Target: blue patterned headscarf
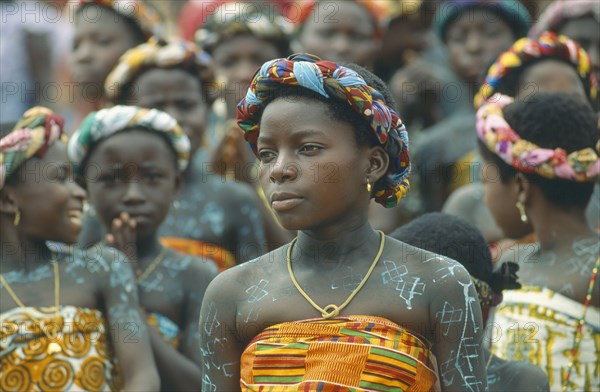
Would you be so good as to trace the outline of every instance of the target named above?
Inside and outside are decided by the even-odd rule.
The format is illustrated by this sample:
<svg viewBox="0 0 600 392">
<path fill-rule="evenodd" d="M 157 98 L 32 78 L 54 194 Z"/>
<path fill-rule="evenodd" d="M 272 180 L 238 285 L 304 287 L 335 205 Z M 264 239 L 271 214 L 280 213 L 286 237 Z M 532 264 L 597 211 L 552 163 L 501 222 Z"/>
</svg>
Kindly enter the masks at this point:
<svg viewBox="0 0 600 392">
<path fill-rule="evenodd" d="M 386 102 L 382 93 L 371 86 L 354 70 L 329 61 L 322 60 L 315 56 L 307 54 L 298 54 L 285 58 L 276 59 L 266 62 L 254 76 L 245 98 L 238 104 L 237 121 L 253 151 L 257 154 L 256 143 L 260 129 L 260 114 L 274 91 L 284 86 L 299 86 L 315 92 L 328 99 L 347 103 L 367 122 L 378 141 L 388 154 L 390 162 L 386 175 L 374 185 L 373 195 L 376 202 L 386 207 L 394 207 L 408 191 L 409 187 L 410 160 L 408 152 L 408 134 L 398 114 Z"/>
</svg>

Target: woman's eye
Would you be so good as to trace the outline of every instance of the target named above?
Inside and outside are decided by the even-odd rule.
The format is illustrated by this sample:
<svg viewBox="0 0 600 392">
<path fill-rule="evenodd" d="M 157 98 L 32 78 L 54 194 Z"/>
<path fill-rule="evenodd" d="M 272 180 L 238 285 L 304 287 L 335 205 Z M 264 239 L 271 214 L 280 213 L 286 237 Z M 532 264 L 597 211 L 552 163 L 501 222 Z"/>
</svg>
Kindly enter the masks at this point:
<svg viewBox="0 0 600 392">
<path fill-rule="evenodd" d="M 258 156 L 261 162 L 267 162 L 271 160 L 275 157 L 275 154 L 271 151 L 265 150 L 261 150 L 263 151 L 259 151 Z"/>
<path fill-rule="evenodd" d="M 322 149 L 322 147 L 317 145 L 306 145 L 301 148 L 301 151 L 306 152 L 315 152 Z"/>
</svg>

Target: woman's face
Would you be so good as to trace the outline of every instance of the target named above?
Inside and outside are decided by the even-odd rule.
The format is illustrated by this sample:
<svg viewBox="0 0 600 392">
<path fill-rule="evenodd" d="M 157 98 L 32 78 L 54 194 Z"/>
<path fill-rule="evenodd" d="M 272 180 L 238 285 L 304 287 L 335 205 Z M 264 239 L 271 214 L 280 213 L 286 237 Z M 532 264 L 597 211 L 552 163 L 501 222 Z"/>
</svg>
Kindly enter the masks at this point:
<svg viewBox="0 0 600 392">
<path fill-rule="evenodd" d="M 299 39 L 303 51 L 317 55 L 323 59 L 339 63 L 344 62 L 350 62 L 366 67 L 372 67 L 375 56 L 380 46 L 380 41 L 375 36 L 375 22 L 367 9 L 353 1 L 328 1 L 320 2 L 304 24 Z"/>
<path fill-rule="evenodd" d="M 127 212 L 137 223 L 136 229 L 138 237 L 152 236 L 166 217 L 180 181 L 174 160 L 174 153 L 162 137 L 150 131 L 133 129 L 115 134 L 102 141 L 92 151 L 86 163 L 85 178 L 90 200 L 100 220 L 105 227 L 109 227 L 114 219 L 120 216 L 122 212 Z"/>
<path fill-rule="evenodd" d="M 93 5 L 86 5 L 76 13 L 75 26 L 75 33 L 70 60 L 71 72 L 74 81 L 84 94 L 84 98 L 96 98 L 103 95 L 105 79 L 116 65 L 120 57 L 124 52 L 138 44 L 130 28 L 126 25 L 125 21 L 114 12 L 106 7 Z"/>
<path fill-rule="evenodd" d="M 18 173 L 19 178 L 16 184 L 12 186 L 14 193 L 18 210 L 21 212 L 21 220 L 16 229 L 25 235 L 43 240 L 61 242 L 71 244 L 76 242 L 81 228 L 81 220 L 86 192 L 74 181 L 72 167 L 67 158 L 67 150 L 65 144 L 61 142 L 55 142 L 42 158 L 33 158 L 26 161 Z"/>
<path fill-rule="evenodd" d="M 324 103 L 305 98 L 291 97 L 277 99 L 267 105 L 262 116 L 260 132 L 257 143 L 257 149 L 260 162 L 260 181 L 269 202 L 282 225 L 289 230 L 316 230 L 333 225 L 351 222 L 356 218 L 366 217 L 369 201 L 369 193 L 366 189 L 366 175 L 369 163 L 365 153 L 367 149 L 358 146 L 351 123 L 334 119 Z"/>
<path fill-rule="evenodd" d="M 453 70 L 462 80 L 468 83 L 478 83 L 488 65 L 495 59 L 497 55 L 511 46 L 515 38 L 508 24 L 502 19 L 489 11 L 479 8 L 464 13 L 451 23 L 446 30 L 445 37 Z"/>
<path fill-rule="evenodd" d="M 221 89 L 221 96 L 217 99 L 224 99 L 228 109 L 230 116 L 234 117 L 237 105 L 245 96 L 253 76 L 256 71 L 267 61 L 281 57 L 277 48 L 273 43 L 256 37 L 252 35 L 239 35 L 231 38 L 219 44 L 214 50 L 212 54 L 214 63 L 216 80 L 222 84 L 217 87 Z"/>
<path fill-rule="evenodd" d="M 162 69 L 156 68 L 147 71 L 137 78 L 132 94 L 128 99 L 128 103 L 142 107 L 158 109 L 171 115 L 182 128 L 190 140 L 191 146 L 191 156 L 201 145 L 206 125 L 208 109 L 205 98 L 202 93 L 202 88 L 199 78 L 181 69 Z"/>
</svg>

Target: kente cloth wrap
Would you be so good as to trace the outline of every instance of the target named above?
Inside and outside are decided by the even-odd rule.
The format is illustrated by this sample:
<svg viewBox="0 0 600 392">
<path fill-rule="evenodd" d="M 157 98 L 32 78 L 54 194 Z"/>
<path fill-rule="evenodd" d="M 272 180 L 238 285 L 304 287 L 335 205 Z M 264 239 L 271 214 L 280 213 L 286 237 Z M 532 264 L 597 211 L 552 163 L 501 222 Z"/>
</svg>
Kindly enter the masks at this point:
<svg viewBox="0 0 600 392">
<path fill-rule="evenodd" d="M 489 69 L 486 77 L 479 91 L 474 98 L 474 104 L 477 109 L 492 95 L 499 92 L 498 88 L 508 75 L 523 71 L 528 66 L 542 59 L 558 59 L 574 67 L 584 87 L 588 99 L 595 100 L 597 93 L 597 82 L 595 74 L 592 70 L 589 55 L 576 42 L 565 36 L 546 31 L 538 39 L 524 38 L 517 41 L 506 51 L 501 54 Z"/>
<path fill-rule="evenodd" d="M 236 265 L 237 263 L 233 254 L 227 250 L 216 245 L 192 239 L 175 237 L 162 237 L 160 240 L 161 244 L 178 252 L 183 254 L 195 256 L 200 258 L 213 260 L 221 272 Z"/>
<path fill-rule="evenodd" d="M 437 389 L 437 365 L 427 342 L 421 339 L 387 319 L 370 316 L 350 316 L 328 319 L 312 319 L 278 324 L 266 329 L 255 337 L 241 355 L 241 391 L 320 391 L 324 392 L 343 391 L 432 391 Z"/>
<path fill-rule="evenodd" d="M 117 106 L 90 113 L 83 121 L 80 126 L 69 139 L 68 146 L 68 154 L 69 158 L 79 170 L 84 169 L 79 166 L 96 143 L 121 131 L 134 128 L 139 128 L 164 134 L 171 143 L 177 155 L 178 166 L 181 171 L 185 170 L 189 162 L 190 152 L 190 141 L 178 124 L 169 114 L 155 109 L 148 109 L 131 106 Z"/>
<path fill-rule="evenodd" d="M 86 5 L 93 4 L 109 8 L 121 16 L 128 18 L 136 23 L 140 30 L 145 34 L 147 38 L 153 37 L 161 37 L 165 34 L 165 30 L 163 18 L 156 8 L 150 2 L 142 0 L 79 0 L 78 9 L 83 9 Z M 92 16 L 88 18 L 97 18 L 97 15 Z"/>
<path fill-rule="evenodd" d="M 166 41 L 152 38 L 147 42 L 129 50 L 122 55 L 117 65 L 107 77 L 104 85 L 106 97 L 115 104 L 125 104 L 128 98 L 125 93 L 133 81 L 146 71 L 153 68 L 168 69 L 174 68 L 188 70 L 201 79 L 203 87 L 213 81 L 210 74 L 211 60 L 210 56 L 191 42 L 180 40 Z"/>
<path fill-rule="evenodd" d="M 43 107 L 35 107 L 26 111 L 23 116 L 15 125 L 12 131 L 0 140 L 0 190 L 4 187 L 6 179 L 16 172 L 19 167 L 27 160 L 33 157 L 42 158 L 51 145 L 62 136 L 64 121 L 62 117 L 54 113 L 50 109 Z"/>
<path fill-rule="evenodd" d="M 489 150 L 515 169 L 527 173 L 533 173 L 549 179 L 557 178 L 577 182 L 590 182 L 595 180 L 600 172 L 600 160 L 596 151 L 590 147 L 569 153 L 561 148 L 542 148 L 528 141 L 524 140 L 512 129 L 503 116 L 503 108 L 513 102 L 512 98 L 499 94 L 495 94 L 477 112 L 477 123 L 476 127 L 478 137 Z"/>
<path fill-rule="evenodd" d="M 539 367 L 547 373 L 552 391 L 561 390 L 563 380 L 567 371 L 578 323 L 583 314 L 584 305 L 546 288 L 532 287 L 524 287 L 519 290 L 505 291 L 503 303 L 496 308 L 491 334 L 492 352 L 504 359 L 529 362 Z M 600 308 L 591 305 L 587 310 L 578 359 L 575 363 L 570 378 L 569 391 L 600 391 Z"/>
<path fill-rule="evenodd" d="M 270 42 L 274 43 L 281 55 L 286 55 L 290 53 L 290 35 L 292 31 L 292 25 L 274 9 L 264 13 L 260 6 L 255 3 L 229 1 L 223 3 L 215 9 L 213 13 L 208 16 L 205 23 L 195 32 L 195 42 L 204 50 L 210 53 L 222 42 L 236 35 L 251 35 Z"/>
<path fill-rule="evenodd" d="M 374 184 L 373 194 L 376 202 L 386 207 L 394 207 L 408 191 L 409 187 L 410 160 L 408 150 L 408 133 L 397 112 L 387 105 L 381 92 L 368 85 L 364 79 L 354 70 L 309 54 L 297 54 L 289 57 L 272 60 L 265 63 L 254 76 L 245 98 L 237 106 L 237 121 L 253 151 L 257 156 L 257 140 L 260 130 L 260 116 L 265 105 L 277 89 L 294 86 L 299 86 L 313 91 L 328 99 L 347 103 L 364 119 L 390 158 L 388 170 L 385 176 Z"/>
<path fill-rule="evenodd" d="M 157 332 L 158 332 L 162 339 L 172 347 L 178 349 L 179 345 L 180 331 L 179 326 L 169 318 L 159 313 L 154 312 L 147 314 L 148 325 L 149 325 Z"/>
<path fill-rule="evenodd" d="M 501 18 L 511 29 L 516 38 L 518 38 L 526 36 L 531 22 L 531 16 L 523 4 L 516 0 L 446 0 L 440 4 L 434 17 L 433 27 L 442 41 L 445 41 L 445 35 L 450 24 L 463 15 L 471 15 L 472 10 L 476 8 L 483 9 L 486 13 L 486 18 L 489 24 L 495 22 L 494 16 Z"/>
<path fill-rule="evenodd" d="M 38 391 L 119 391 L 113 357 L 107 338 L 107 324 L 99 310 L 69 306 L 61 306 L 57 316 L 54 307 L 28 308 L 15 308 L 0 314 L 0 390 L 29 392 Z M 63 351 L 50 355 L 46 354 L 50 341 L 60 345 Z M 52 337 L 51 341 L 42 330 L 47 332 Z"/>
<path fill-rule="evenodd" d="M 546 31 L 559 32 L 560 29 L 568 20 L 581 18 L 590 15 L 600 24 L 600 3 L 596 0 L 555 0 L 545 9 L 529 32 L 529 37 L 536 38 Z"/>
</svg>

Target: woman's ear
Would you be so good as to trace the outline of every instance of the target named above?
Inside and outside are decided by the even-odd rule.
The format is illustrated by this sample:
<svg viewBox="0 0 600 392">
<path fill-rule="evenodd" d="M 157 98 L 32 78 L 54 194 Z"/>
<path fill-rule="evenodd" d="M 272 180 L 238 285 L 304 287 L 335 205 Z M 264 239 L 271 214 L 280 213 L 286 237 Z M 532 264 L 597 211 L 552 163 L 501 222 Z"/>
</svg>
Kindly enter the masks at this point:
<svg viewBox="0 0 600 392">
<path fill-rule="evenodd" d="M 381 146 L 374 146 L 376 147 L 369 148 L 367 152 L 368 162 L 368 166 L 366 174 L 369 179 L 371 183 L 375 183 L 385 175 L 388 169 L 389 163 L 389 156 Z"/>
<path fill-rule="evenodd" d="M 515 176 L 514 180 L 515 182 L 515 186 L 517 194 L 517 201 L 523 203 L 523 205 L 527 205 L 528 202 L 531 198 L 531 184 L 528 178 L 522 173 L 518 172 Z"/>
</svg>

